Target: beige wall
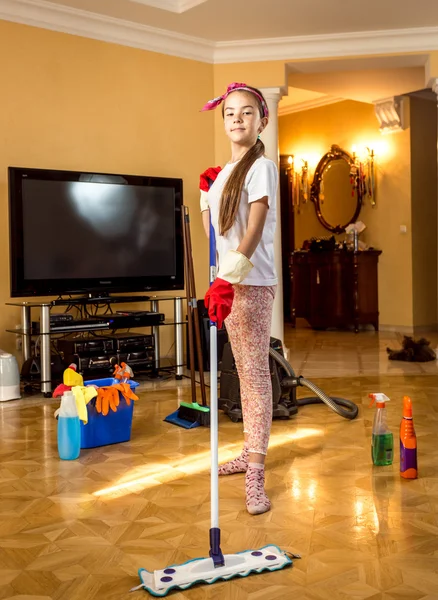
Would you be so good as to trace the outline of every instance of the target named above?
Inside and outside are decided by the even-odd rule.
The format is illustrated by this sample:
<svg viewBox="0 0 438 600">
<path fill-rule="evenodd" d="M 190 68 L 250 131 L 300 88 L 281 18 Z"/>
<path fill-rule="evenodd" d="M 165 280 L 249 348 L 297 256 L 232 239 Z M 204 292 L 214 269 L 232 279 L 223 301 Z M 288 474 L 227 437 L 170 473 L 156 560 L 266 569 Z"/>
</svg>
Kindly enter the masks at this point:
<svg viewBox="0 0 438 600">
<path fill-rule="evenodd" d="M 376 155 L 377 183 L 377 204 L 374 208 L 366 201 L 359 218 L 368 226 L 362 237 L 370 245 L 382 250 L 379 265 L 379 299 L 380 321 L 382 326 L 413 327 L 412 292 L 412 259 L 410 165 L 410 135 L 409 130 L 389 136 L 382 136 L 378 130 L 378 125 L 373 106 L 352 101 L 348 101 L 284 116 L 279 119 L 279 134 L 280 154 L 285 155 L 293 154 L 297 165 L 302 157 L 309 161 L 309 167 L 313 170 L 321 156 L 328 151 L 332 144 L 337 144 L 351 153 L 355 144 L 358 151 L 365 146 L 374 148 Z M 300 208 L 300 214 L 296 216 L 296 247 L 301 246 L 303 240 L 316 235 L 330 235 L 329 231 L 323 228 L 317 220 L 314 205 L 310 202 Z M 400 224 L 406 225 L 408 233 L 404 235 L 400 234 Z"/>
<path fill-rule="evenodd" d="M 208 272 L 208 252 L 199 214 L 198 174 L 214 161 L 214 137 L 213 122 L 195 109 L 213 95 L 213 69 L 210 65 L 16 24 L 0 21 L 0 70 L 2 82 L 0 101 L 0 254 L 0 347 L 14 352 L 15 346 L 14 336 L 4 332 L 19 322 L 19 310 L 5 305 L 9 298 L 9 250 L 7 194 L 7 169 L 8 165 L 61 169 L 78 169 L 158 176 L 181 177 L 184 181 L 184 201 L 191 208 L 193 245 L 198 297 L 206 290 Z M 171 328 L 163 328 L 162 354 L 166 354 L 173 341 Z M 61 232 L 53 232 L 53 248 L 62 243 Z"/>
<path fill-rule="evenodd" d="M 411 149 L 412 193 L 412 249 L 413 271 L 413 319 L 415 327 L 420 328 L 433 326 L 437 324 L 437 110 L 435 94 L 431 93 L 429 99 L 424 99 L 417 97 L 411 97 L 410 102 Z"/>
<path fill-rule="evenodd" d="M 407 93 L 424 88 L 425 82 L 424 67 L 412 67 L 408 68 L 386 68 L 349 71 L 331 71 L 319 73 L 290 73 L 288 80 L 290 86 L 323 93 L 335 97 L 346 98 L 357 101 L 371 103 L 377 99 Z"/>
</svg>

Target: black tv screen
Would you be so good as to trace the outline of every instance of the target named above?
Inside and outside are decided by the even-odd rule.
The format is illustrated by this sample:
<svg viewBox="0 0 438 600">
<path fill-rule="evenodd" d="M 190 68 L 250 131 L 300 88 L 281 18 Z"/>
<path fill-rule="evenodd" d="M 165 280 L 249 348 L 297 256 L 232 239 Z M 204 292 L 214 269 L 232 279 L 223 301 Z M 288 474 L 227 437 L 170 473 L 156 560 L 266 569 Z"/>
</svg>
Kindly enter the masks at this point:
<svg viewBox="0 0 438 600">
<path fill-rule="evenodd" d="M 158 291 L 183 289 L 183 245 L 181 219 L 182 207 L 182 179 L 71 171 L 63 171 L 9 167 L 11 297 L 93 293 Z"/>
</svg>

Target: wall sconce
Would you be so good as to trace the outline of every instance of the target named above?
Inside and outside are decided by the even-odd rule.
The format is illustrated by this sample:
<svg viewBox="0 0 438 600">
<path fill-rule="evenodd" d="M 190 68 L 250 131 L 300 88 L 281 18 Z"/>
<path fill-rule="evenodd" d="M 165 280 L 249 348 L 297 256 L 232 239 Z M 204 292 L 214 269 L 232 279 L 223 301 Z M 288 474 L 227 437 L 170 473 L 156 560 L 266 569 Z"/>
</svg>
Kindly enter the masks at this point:
<svg viewBox="0 0 438 600">
<path fill-rule="evenodd" d="M 303 165 L 301 169 L 300 186 L 300 193 L 304 203 L 307 203 L 309 196 L 308 170 L 308 161 L 302 159 Z"/>
<path fill-rule="evenodd" d="M 294 155 L 290 155 L 287 160 L 288 164 L 287 170 L 290 192 L 290 196 L 292 204 L 292 207 L 297 206 L 308 201 L 309 197 L 308 168 L 308 161 L 301 159 L 303 164 L 300 170 L 295 170 L 295 159 Z"/>
<path fill-rule="evenodd" d="M 287 161 L 288 164 L 287 169 L 289 188 L 289 196 L 291 200 L 292 208 L 299 205 L 299 195 L 295 192 L 297 192 L 296 187 L 296 182 L 297 178 L 295 170 L 294 155 L 289 155 Z"/>
<path fill-rule="evenodd" d="M 356 153 L 356 147 L 353 146 L 352 156 L 355 164 L 356 170 L 357 189 L 363 199 L 368 198 L 373 208 L 376 204 L 376 191 L 375 168 L 375 154 L 373 149 L 366 147 L 359 157 Z"/>
</svg>

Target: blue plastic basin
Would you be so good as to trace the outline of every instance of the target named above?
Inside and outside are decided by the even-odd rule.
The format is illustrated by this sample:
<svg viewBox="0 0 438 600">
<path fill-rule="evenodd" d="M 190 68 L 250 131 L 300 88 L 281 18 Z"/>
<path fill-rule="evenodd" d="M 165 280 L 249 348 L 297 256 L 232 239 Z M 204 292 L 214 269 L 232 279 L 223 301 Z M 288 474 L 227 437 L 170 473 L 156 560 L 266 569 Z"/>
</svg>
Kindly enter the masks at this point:
<svg viewBox="0 0 438 600">
<path fill-rule="evenodd" d="M 119 392 L 120 403 L 115 413 L 110 409 L 108 415 L 104 416 L 96 411 L 95 402 L 95 398 L 87 404 L 88 416 L 88 422 L 85 426 L 81 420 L 81 448 L 91 448 L 130 441 L 134 406 L 134 400 L 128 405 L 123 395 Z M 84 381 L 84 385 L 95 385 L 99 387 L 107 387 L 121 382 L 114 378 L 105 378 L 101 379 Z M 131 390 L 135 390 L 139 383 L 131 380 L 129 382 Z"/>
</svg>

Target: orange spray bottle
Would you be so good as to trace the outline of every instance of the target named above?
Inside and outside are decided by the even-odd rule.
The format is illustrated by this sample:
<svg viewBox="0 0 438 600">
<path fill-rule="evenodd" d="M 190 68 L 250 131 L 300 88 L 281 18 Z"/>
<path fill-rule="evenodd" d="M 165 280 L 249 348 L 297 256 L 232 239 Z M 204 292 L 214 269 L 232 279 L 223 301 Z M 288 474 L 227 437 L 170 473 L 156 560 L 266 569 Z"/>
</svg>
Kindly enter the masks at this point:
<svg viewBox="0 0 438 600">
<path fill-rule="evenodd" d="M 412 407 L 412 402 L 410 397 L 404 395 L 403 402 L 403 415 L 400 427 L 400 471 L 401 477 L 408 479 L 414 479 L 418 477 L 417 456 L 417 440 L 413 424 Z"/>
</svg>

